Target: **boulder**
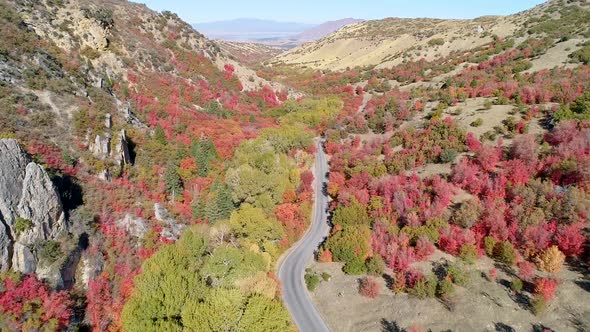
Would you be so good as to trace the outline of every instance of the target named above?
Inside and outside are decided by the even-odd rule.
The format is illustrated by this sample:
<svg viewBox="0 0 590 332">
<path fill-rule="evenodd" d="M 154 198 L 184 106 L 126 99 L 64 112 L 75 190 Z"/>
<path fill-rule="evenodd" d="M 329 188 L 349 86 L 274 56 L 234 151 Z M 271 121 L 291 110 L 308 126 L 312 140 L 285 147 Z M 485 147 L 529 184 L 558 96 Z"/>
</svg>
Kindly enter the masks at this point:
<svg viewBox="0 0 590 332">
<path fill-rule="evenodd" d="M 17 216 L 16 209 L 21 197 L 23 182 L 25 178 L 25 169 L 30 160 L 25 152 L 15 140 L 11 139 L 0 139 L 0 217 L 8 226 L 12 225 Z"/>
<path fill-rule="evenodd" d="M 68 230 L 64 212 L 58 193 L 45 170 L 38 164 L 31 162 L 26 167 L 26 173 L 22 188 L 22 194 L 17 207 L 18 216 L 22 218 L 30 220 L 33 224 L 31 228 L 20 233 L 16 240 L 24 244 L 32 244 L 40 240 L 55 239 Z"/>
<path fill-rule="evenodd" d="M 176 241 L 186 226 L 182 224 L 178 224 L 172 216 L 165 207 L 158 203 L 155 203 L 154 206 L 155 218 L 164 224 L 161 232 L 161 236 L 168 240 Z"/>
<path fill-rule="evenodd" d="M 90 144 L 89 149 L 96 158 L 103 160 L 109 157 L 111 152 L 110 147 L 111 139 L 110 134 L 103 135 L 96 135 L 94 142 Z"/>
<path fill-rule="evenodd" d="M 81 260 L 81 264 L 79 264 L 77 273 L 78 277 L 76 281 L 80 287 L 80 283 L 83 288 L 88 289 L 89 281 L 98 277 L 103 269 L 104 262 L 104 258 L 100 254 L 96 255 L 88 255 L 87 253 L 83 253 Z"/>
<path fill-rule="evenodd" d="M 128 234 L 138 239 L 142 239 L 148 231 L 148 227 L 145 220 L 141 218 L 135 217 L 128 213 L 124 218 L 117 221 L 117 225 L 118 227 L 126 230 Z"/>
<path fill-rule="evenodd" d="M 37 261 L 35 257 L 31 251 L 27 246 L 17 242 L 14 245 L 13 249 L 12 266 L 13 270 L 26 274 L 35 272 L 37 265 Z"/>
<path fill-rule="evenodd" d="M 64 280 L 62 275 L 61 266 L 61 262 L 60 261 L 50 264 L 43 264 L 41 261 L 38 265 L 36 271 L 37 278 L 46 282 L 53 288 L 58 289 L 63 289 L 65 285 L 64 284 Z"/>
</svg>

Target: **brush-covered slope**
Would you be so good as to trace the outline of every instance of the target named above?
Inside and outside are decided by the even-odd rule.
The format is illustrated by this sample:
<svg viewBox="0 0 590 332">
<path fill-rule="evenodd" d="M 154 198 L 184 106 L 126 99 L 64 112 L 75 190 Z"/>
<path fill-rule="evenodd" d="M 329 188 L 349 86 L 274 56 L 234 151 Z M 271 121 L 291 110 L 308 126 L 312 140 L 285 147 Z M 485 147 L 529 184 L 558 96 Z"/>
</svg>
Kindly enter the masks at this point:
<svg viewBox="0 0 590 332">
<path fill-rule="evenodd" d="M 214 42 L 209 41 L 171 12 L 156 13 L 141 5 L 121 0 L 48 0 L 42 1 L 0 0 L 0 248 L 0 330 L 61 330 L 132 331 L 197 329 L 258 331 L 292 331 L 290 319 L 280 300 L 273 263 L 303 232 L 309 211 L 311 193 L 310 148 L 315 128 L 337 114 L 342 104 L 333 99 L 287 102 L 289 91 L 264 80 L 225 55 Z M 289 112 L 283 110 L 283 103 L 289 103 Z"/>
</svg>

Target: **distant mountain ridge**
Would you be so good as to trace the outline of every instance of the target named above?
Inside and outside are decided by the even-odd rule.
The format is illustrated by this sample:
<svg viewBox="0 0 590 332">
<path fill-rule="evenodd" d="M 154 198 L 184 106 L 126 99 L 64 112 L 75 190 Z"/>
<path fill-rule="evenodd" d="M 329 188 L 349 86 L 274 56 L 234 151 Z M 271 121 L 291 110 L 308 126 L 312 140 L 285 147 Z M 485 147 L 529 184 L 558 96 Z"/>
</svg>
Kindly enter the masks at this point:
<svg viewBox="0 0 590 332">
<path fill-rule="evenodd" d="M 283 37 L 296 35 L 316 26 L 313 24 L 294 22 L 282 22 L 270 20 L 245 18 L 239 18 L 233 20 L 199 23 L 193 24 L 193 27 L 209 38 L 213 39 L 236 40 L 249 40 L 261 38 Z"/>
<path fill-rule="evenodd" d="M 361 19 L 349 18 L 342 19 L 333 21 L 328 21 L 305 31 L 295 37 L 300 41 L 314 41 L 322 38 L 340 29 L 345 26 L 357 23 L 363 22 L 365 21 Z"/>
<path fill-rule="evenodd" d="M 207 38 L 221 40 L 225 42 L 244 42 L 249 43 L 251 48 L 253 43 L 259 43 L 289 49 L 295 47 L 304 43 L 318 40 L 346 26 L 365 21 L 360 19 L 348 18 L 332 21 L 328 21 L 318 25 L 312 24 L 293 22 L 282 22 L 270 20 L 245 18 L 232 19 L 233 20 L 198 23 L 191 25 L 197 30 L 206 36 Z"/>
</svg>

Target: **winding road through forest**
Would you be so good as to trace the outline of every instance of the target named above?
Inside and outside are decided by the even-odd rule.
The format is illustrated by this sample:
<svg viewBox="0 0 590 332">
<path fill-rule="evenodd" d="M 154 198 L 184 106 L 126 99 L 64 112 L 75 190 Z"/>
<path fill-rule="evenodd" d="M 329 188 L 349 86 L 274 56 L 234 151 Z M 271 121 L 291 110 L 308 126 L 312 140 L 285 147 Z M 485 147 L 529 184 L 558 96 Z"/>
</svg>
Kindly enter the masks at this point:
<svg viewBox="0 0 590 332">
<path fill-rule="evenodd" d="M 301 332 L 327 332 L 329 329 L 314 305 L 304 283 L 304 275 L 306 267 L 313 259 L 315 251 L 328 235 L 330 230 L 327 218 L 329 198 L 326 192 L 328 164 L 321 139 L 317 139 L 314 172 L 315 177 L 314 184 L 315 197 L 314 201 L 313 216 L 310 227 L 302 239 L 293 246 L 279 266 L 278 275 L 282 285 L 282 291 L 284 303 L 291 314 L 293 320 Z"/>
</svg>

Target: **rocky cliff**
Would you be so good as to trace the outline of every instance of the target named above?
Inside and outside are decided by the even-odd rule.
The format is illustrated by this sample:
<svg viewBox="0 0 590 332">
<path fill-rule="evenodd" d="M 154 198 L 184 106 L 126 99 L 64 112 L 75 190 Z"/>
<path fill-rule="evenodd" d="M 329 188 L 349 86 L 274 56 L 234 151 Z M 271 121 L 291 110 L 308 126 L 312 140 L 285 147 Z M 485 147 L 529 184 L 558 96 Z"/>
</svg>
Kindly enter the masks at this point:
<svg viewBox="0 0 590 332">
<path fill-rule="evenodd" d="M 46 264 L 37 252 L 49 240 L 56 240 L 61 236 L 67 234 L 69 227 L 59 195 L 49 176 L 42 166 L 32 161 L 16 140 L 8 139 L 1 139 L 0 145 L 0 271 L 6 271 L 12 267 L 13 270 L 25 273 L 37 272 L 38 267 Z"/>
</svg>

